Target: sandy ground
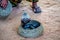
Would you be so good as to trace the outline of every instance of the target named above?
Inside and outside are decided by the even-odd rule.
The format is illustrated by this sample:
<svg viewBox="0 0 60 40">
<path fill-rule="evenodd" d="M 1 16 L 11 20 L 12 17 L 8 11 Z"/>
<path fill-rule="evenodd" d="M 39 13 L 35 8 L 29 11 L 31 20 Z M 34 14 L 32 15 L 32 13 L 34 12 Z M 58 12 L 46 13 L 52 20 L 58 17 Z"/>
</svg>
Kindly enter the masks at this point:
<svg viewBox="0 0 60 40">
<path fill-rule="evenodd" d="M 13 8 L 13 10 L 10 16 L 5 20 L 0 20 L 0 40 L 60 40 L 60 1 L 58 0 L 40 0 L 38 3 L 39 6 L 41 7 L 42 13 L 36 14 L 32 12 L 30 5 L 31 3 L 24 1 L 23 0 L 21 4 L 19 4 L 19 7 L 15 8 Z M 25 38 L 18 35 L 17 31 L 19 26 L 21 22 L 20 22 L 22 14 L 23 13 L 22 10 L 26 10 L 26 12 L 30 15 L 31 19 L 37 20 L 42 23 L 43 27 L 44 27 L 44 31 L 43 35 L 37 38 Z"/>
</svg>

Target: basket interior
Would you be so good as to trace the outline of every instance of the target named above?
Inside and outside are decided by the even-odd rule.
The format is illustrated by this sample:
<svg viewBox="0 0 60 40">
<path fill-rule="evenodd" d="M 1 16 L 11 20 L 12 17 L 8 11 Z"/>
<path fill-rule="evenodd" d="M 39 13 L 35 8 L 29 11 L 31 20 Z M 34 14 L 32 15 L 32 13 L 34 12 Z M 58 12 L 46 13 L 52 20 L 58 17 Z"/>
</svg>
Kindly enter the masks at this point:
<svg viewBox="0 0 60 40">
<path fill-rule="evenodd" d="M 41 23 L 35 20 L 32 20 L 23 26 L 22 27 L 22 28 L 27 29 L 34 29 L 40 26 L 41 24 Z"/>
</svg>

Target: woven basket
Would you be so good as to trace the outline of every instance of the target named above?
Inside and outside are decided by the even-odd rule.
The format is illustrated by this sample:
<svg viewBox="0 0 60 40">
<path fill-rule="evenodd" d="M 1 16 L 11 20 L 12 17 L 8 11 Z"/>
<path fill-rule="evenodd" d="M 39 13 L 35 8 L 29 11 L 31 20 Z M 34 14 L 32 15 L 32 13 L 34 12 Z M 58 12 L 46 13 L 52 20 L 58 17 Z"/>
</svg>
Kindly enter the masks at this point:
<svg viewBox="0 0 60 40">
<path fill-rule="evenodd" d="M 18 31 L 19 35 L 23 36 L 21 37 L 33 38 L 38 37 L 43 34 L 43 29 L 44 31 L 42 24 L 40 24 L 40 26 L 34 29 L 23 29 L 23 27 L 21 26 L 19 26 Z"/>
<path fill-rule="evenodd" d="M 5 17 L 6 17 L 10 14 L 12 10 L 12 6 L 10 2 L 8 0 L 8 4 L 6 8 L 4 9 L 0 7 L 0 18 Z"/>
</svg>

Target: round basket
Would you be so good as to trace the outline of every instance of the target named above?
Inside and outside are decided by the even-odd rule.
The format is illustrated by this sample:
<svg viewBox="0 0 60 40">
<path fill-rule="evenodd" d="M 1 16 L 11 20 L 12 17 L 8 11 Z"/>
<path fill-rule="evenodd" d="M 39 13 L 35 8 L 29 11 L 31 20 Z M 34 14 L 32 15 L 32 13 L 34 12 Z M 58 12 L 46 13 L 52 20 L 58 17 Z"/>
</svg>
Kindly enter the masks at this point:
<svg viewBox="0 0 60 40">
<path fill-rule="evenodd" d="M 42 24 L 40 24 L 40 26 L 36 28 L 32 29 L 25 29 L 21 26 L 19 26 L 18 31 L 19 35 L 23 36 L 21 37 L 33 38 L 38 37 L 43 34 L 43 29 L 44 31 Z"/>
<path fill-rule="evenodd" d="M 10 14 L 12 10 L 12 6 L 10 2 L 8 0 L 8 4 L 6 8 L 4 9 L 0 7 L 0 18 L 2 18 L 6 17 Z"/>
</svg>

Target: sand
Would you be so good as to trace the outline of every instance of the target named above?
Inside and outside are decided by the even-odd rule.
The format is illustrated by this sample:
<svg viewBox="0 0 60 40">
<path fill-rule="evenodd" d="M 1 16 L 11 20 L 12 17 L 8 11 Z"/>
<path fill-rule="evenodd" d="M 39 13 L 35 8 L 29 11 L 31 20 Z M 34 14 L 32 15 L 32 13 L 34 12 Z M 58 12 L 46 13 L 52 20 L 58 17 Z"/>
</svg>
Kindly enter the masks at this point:
<svg viewBox="0 0 60 40">
<path fill-rule="evenodd" d="M 39 0 L 38 4 L 40 7 L 42 11 L 41 13 L 37 14 L 34 13 L 31 9 L 30 4 L 32 4 L 24 0 L 22 2 L 22 4 L 21 2 L 17 8 L 13 8 L 13 11 L 12 12 L 6 20 L 1 20 L 0 18 L 0 40 L 60 40 L 60 1 L 58 0 Z M 37 21 L 41 22 L 44 28 L 44 32 L 43 35 L 37 38 L 27 38 L 21 37 L 19 34 L 18 36 L 17 30 L 18 32 L 18 28 L 21 23 L 20 20 L 21 22 L 21 17 L 23 13 L 22 9 L 23 10 L 27 10 L 25 11 L 30 15 L 31 19 L 37 20 Z"/>
</svg>

